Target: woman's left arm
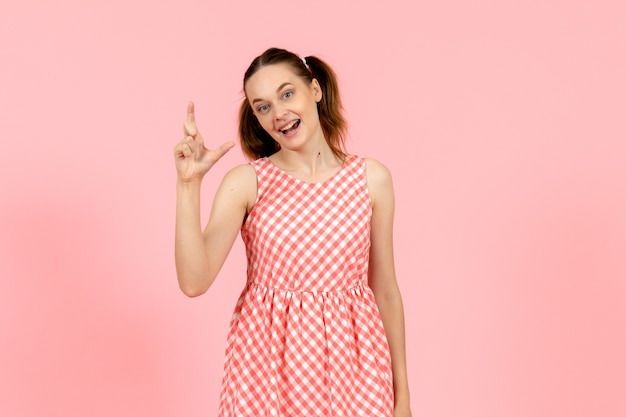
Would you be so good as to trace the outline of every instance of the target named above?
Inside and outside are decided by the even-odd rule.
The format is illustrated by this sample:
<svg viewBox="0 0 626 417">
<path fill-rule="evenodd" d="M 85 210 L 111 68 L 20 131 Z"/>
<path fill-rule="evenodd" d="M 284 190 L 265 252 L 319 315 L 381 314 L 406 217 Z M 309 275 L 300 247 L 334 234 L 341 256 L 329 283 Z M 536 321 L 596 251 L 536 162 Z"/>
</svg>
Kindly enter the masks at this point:
<svg viewBox="0 0 626 417">
<path fill-rule="evenodd" d="M 377 302 L 387 337 L 391 353 L 395 403 L 394 417 L 411 417 L 406 360 L 405 333 L 404 316 L 402 300 L 395 274 L 393 247 L 394 190 L 390 172 L 383 164 L 371 159 L 366 159 L 366 166 L 369 190 L 373 209 L 371 223 L 371 243 L 368 280 Z"/>
</svg>

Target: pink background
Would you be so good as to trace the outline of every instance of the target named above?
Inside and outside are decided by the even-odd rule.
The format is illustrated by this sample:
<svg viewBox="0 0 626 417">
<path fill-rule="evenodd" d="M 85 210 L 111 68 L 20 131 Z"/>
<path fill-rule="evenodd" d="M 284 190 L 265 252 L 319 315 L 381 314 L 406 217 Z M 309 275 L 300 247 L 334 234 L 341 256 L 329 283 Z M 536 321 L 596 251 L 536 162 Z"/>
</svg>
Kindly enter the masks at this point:
<svg viewBox="0 0 626 417">
<path fill-rule="evenodd" d="M 245 263 L 239 240 L 214 287 L 203 297 L 188 300 L 177 288 L 173 262 L 175 179 L 172 148 L 180 138 L 187 100 L 195 100 L 199 125 L 211 144 L 234 139 L 243 72 L 253 57 L 274 45 L 325 58 L 338 71 L 351 127 L 350 151 L 377 158 L 392 168 L 397 196 L 396 239 L 397 273 L 405 301 L 409 369 L 414 416 L 461 417 L 626 416 L 626 43 L 626 8 L 621 0 L 577 1 L 381 1 L 252 2 L 164 1 L 1 0 L 0 9 L 0 367 L 0 416 L 39 416 L 211 416 L 216 414 L 228 320 L 244 280 Z M 229 167 L 244 161 L 238 147 L 207 178 L 203 198 L 206 215 L 215 186 Z"/>
</svg>

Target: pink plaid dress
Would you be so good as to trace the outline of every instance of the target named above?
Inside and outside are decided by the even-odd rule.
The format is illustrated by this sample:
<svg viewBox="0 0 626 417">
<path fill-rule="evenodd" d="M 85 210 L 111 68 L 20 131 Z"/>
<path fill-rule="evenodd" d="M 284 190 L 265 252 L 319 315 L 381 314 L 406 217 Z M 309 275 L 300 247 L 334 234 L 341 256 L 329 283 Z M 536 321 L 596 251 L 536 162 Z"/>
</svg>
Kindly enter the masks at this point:
<svg viewBox="0 0 626 417">
<path fill-rule="evenodd" d="M 393 413 L 393 390 L 390 354 L 381 318 L 372 292 L 367 283 L 370 237 L 371 201 L 367 189 L 364 159 L 350 155 L 338 173 L 322 183 L 310 183 L 290 177 L 265 157 L 253 162 L 258 182 L 257 201 L 241 229 L 248 259 L 247 282 L 234 311 L 228 336 L 219 417 L 367 416 L 390 417 Z"/>
</svg>

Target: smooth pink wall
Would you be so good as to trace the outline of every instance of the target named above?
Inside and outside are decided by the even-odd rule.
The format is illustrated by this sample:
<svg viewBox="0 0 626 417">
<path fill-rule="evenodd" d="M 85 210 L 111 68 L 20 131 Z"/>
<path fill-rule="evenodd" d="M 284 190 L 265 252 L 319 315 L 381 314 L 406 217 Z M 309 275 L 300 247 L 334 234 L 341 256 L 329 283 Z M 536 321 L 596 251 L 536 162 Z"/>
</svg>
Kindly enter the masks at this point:
<svg viewBox="0 0 626 417">
<path fill-rule="evenodd" d="M 197 299 L 186 299 L 177 288 L 173 262 L 174 185 L 173 146 L 180 138 L 187 100 L 195 100 L 199 124 L 207 140 L 216 143 L 235 138 L 235 116 L 241 97 L 240 78 L 251 59 L 271 45 L 286 47 L 304 55 L 316 54 L 330 62 L 339 74 L 352 133 L 349 150 L 381 160 L 393 170 L 397 197 L 396 238 L 397 273 L 405 301 L 409 368 L 414 416 L 461 417 L 626 416 L 626 163 L 626 55 L 625 8 L 622 1 L 394 1 L 240 2 L 113 0 L 107 2 L 3 0 L 0 9 L 0 415 L 10 417 L 210 416 L 216 413 L 228 319 L 244 281 L 245 263 L 239 241 L 211 292 Z M 235 148 L 205 180 L 205 214 L 217 183 L 228 168 L 245 160 Z"/>
</svg>

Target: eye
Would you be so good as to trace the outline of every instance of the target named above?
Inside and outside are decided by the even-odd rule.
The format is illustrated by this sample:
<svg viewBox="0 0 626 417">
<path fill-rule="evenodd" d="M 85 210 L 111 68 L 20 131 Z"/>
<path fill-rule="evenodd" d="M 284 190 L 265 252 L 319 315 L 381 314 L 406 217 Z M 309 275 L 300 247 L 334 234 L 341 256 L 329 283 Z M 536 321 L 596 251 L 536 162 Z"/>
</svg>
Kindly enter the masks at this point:
<svg viewBox="0 0 626 417">
<path fill-rule="evenodd" d="M 260 113 L 264 113 L 269 109 L 269 105 L 265 104 L 258 107 L 257 110 Z"/>
<path fill-rule="evenodd" d="M 293 92 L 292 91 L 288 91 L 283 94 L 283 98 L 288 99 L 286 98 L 290 98 L 293 94 Z"/>
</svg>

